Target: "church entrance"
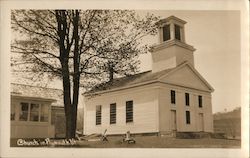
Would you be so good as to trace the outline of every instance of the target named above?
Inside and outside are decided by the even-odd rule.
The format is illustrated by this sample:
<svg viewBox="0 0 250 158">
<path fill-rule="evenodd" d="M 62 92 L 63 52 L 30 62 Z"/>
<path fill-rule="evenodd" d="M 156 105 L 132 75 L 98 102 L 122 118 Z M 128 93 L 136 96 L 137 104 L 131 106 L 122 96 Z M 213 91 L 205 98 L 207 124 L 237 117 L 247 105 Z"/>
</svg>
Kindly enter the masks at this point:
<svg viewBox="0 0 250 158">
<path fill-rule="evenodd" d="M 204 131 L 204 118 L 203 113 L 199 113 L 198 120 L 198 130 L 200 131 Z"/>
<path fill-rule="evenodd" d="M 176 117 L 176 110 L 171 110 L 171 129 L 172 131 L 176 131 L 177 130 Z"/>
</svg>

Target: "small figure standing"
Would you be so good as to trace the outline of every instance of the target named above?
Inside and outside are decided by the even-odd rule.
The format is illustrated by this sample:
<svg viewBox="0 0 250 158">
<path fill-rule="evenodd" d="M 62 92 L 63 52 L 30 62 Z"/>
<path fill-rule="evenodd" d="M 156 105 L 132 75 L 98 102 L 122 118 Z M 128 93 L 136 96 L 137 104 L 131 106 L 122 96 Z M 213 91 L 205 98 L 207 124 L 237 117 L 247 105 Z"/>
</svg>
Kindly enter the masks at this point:
<svg viewBox="0 0 250 158">
<path fill-rule="evenodd" d="M 132 138 L 131 139 L 130 131 L 127 131 L 124 139 L 123 138 L 123 142 L 127 142 L 129 144 L 133 143 L 134 145 L 136 141 Z"/>
</svg>

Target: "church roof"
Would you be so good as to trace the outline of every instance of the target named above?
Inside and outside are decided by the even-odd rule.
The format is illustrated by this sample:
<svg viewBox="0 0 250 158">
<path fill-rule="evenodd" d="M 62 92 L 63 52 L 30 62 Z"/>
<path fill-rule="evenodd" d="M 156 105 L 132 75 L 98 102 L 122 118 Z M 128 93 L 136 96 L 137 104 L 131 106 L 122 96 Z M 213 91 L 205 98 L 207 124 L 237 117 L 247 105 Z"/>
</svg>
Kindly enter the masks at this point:
<svg viewBox="0 0 250 158">
<path fill-rule="evenodd" d="M 86 95 L 94 94 L 97 93 L 102 92 L 115 90 L 119 90 L 124 88 L 128 88 L 136 86 L 155 81 L 158 81 L 163 77 L 177 70 L 186 65 L 188 65 L 198 77 L 208 88 L 212 93 L 213 89 L 209 84 L 198 72 L 198 71 L 193 68 L 188 62 L 185 62 L 176 67 L 168 69 L 153 73 L 151 70 L 133 75 L 119 78 L 114 79 L 112 82 L 106 82 L 98 85 L 93 88 L 89 91 L 84 93 Z"/>
<path fill-rule="evenodd" d="M 139 83 L 142 83 L 155 80 L 159 78 L 161 76 L 165 74 L 171 70 L 173 69 L 168 69 L 158 72 L 154 73 L 153 74 L 151 70 L 149 71 L 144 72 L 133 75 L 128 76 L 114 79 L 113 80 L 112 82 L 106 82 L 98 85 L 93 88 L 89 91 L 84 94 L 89 94 L 97 92 L 106 90 L 110 90 L 123 87 L 131 86 L 135 85 Z"/>
<path fill-rule="evenodd" d="M 34 99 L 43 100 L 47 100 L 52 101 L 52 106 L 63 106 L 63 92 L 61 89 L 57 89 L 51 88 L 41 87 L 28 85 L 13 83 L 11 85 L 11 96 L 27 98 Z"/>
</svg>

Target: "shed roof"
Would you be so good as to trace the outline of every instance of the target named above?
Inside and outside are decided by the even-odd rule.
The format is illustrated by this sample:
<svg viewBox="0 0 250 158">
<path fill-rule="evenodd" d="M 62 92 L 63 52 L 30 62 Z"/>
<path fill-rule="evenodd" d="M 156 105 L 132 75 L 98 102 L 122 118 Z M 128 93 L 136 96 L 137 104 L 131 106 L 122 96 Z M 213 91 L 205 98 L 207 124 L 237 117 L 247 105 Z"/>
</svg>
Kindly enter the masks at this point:
<svg viewBox="0 0 250 158">
<path fill-rule="evenodd" d="M 28 85 L 22 84 L 12 83 L 11 86 L 11 95 L 14 96 L 21 97 L 32 98 L 48 100 L 54 100 L 56 101 L 52 103 L 52 106 L 63 106 L 63 90 L 59 89 L 42 87 Z"/>
</svg>

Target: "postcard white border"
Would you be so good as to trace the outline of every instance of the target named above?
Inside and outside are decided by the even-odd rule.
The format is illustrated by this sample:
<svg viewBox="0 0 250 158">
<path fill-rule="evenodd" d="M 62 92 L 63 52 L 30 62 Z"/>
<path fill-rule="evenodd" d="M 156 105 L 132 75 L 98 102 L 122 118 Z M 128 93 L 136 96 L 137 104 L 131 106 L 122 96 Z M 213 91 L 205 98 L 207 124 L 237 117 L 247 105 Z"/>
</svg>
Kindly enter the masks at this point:
<svg viewBox="0 0 250 158">
<path fill-rule="evenodd" d="M 2 0 L 0 4 L 1 17 L 0 22 L 0 92 L 1 95 L 0 100 L 0 119 L 1 123 L 0 134 L 1 138 L 0 151 L 1 157 L 72 157 L 145 157 L 184 157 L 188 158 L 203 157 L 224 157 L 229 158 L 244 157 L 248 157 L 249 151 L 249 52 L 249 0 L 189 0 L 191 1 L 183 0 L 139 0 L 135 1 L 129 0 L 124 1 L 118 0 L 98 0 L 87 1 L 73 0 L 69 1 L 57 0 L 52 1 L 44 0 L 35 0 L 31 1 L 19 0 Z M 62 148 L 9 148 L 10 128 L 10 123 L 9 116 L 10 110 L 8 106 L 10 103 L 10 65 L 9 57 L 10 47 L 10 22 L 9 18 L 11 9 L 30 9 L 28 8 L 41 9 L 67 9 L 71 8 L 82 9 L 129 9 L 174 10 L 241 10 L 241 71 L 241 91 L 242 113 L 242 129 L 243 133 L 242 138 L 242 145 L 241 149 L 170 149 L 114 149 L 110 148 L 108 149 Z"/>
</svg>

